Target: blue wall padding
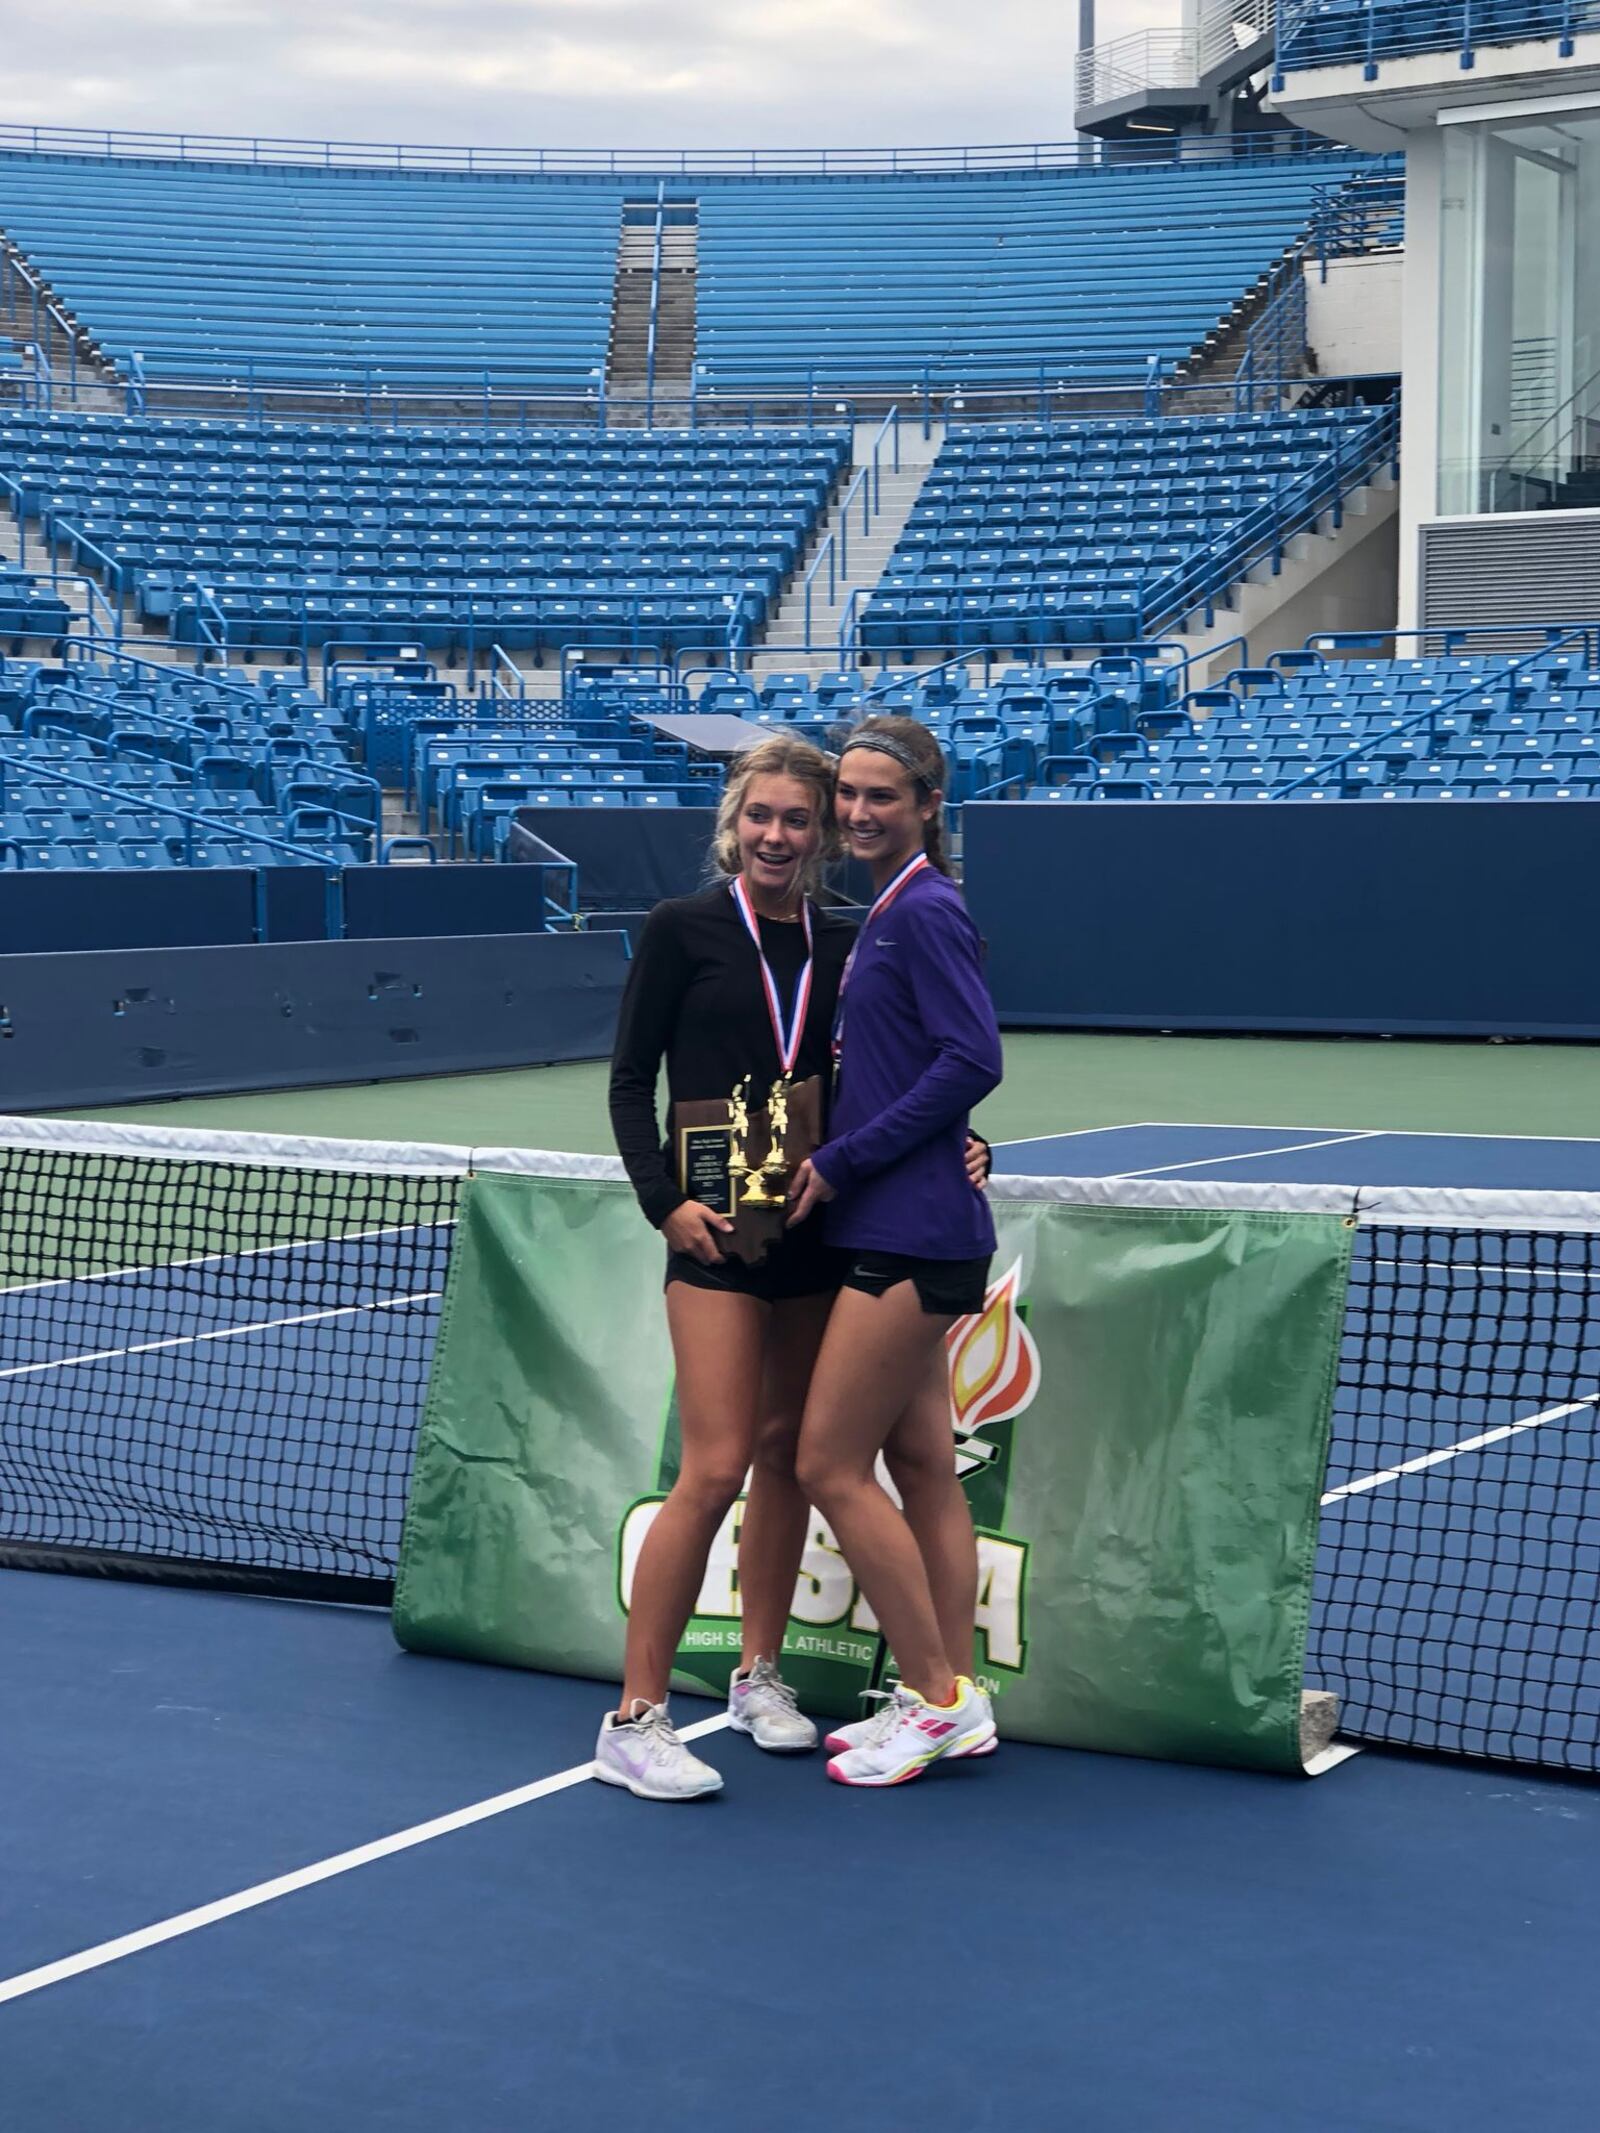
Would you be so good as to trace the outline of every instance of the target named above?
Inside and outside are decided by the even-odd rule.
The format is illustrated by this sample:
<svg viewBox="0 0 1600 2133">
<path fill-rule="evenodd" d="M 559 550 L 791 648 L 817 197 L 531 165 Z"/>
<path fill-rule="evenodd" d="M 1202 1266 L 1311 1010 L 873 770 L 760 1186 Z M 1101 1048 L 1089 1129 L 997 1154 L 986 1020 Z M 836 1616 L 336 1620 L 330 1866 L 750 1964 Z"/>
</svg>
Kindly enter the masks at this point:
<svg viewBox="0 0 1600 2133">
<path fill-rule="evenodd" d="M 1591 856 L 1600 848 L 1600 801 L 1359 801 L 1293 804 L 970 804 L 963 810 L 965 893 L 988 946 L 989 980 L 1002 1021 L 1012 1026 L 1587 1038 L 1600 1035 L 1600 895 Z"/>
<path fill-rule="evenodd" d="M 94 948 L 205 946 L 252 941 L 255 927 L 255 881 L 249 869 L 7 871 L 0 871 L 0 955 Z"/>
<path fill-rule="evenodd" d="M 138 949 L 70 954 L 0 955 L 0 1110 L 25 1111 L 199 1093 L 322 1085 L 607 1057 L 627 966 L 626 938 L 618 931 L 274 944 L 222 948 Z"/>
<path fill-rule="evenodd" d="M 535 837 L 577 863 L 581 908 L 587 911 L 646 910 L 663 898 L 689 894 L 706 885 L 706 854 L 715 823 L 715 810 L 699 807 L 668 809 L 530 809 L 518 812 L 518 823 L 525 821 Z M 518 860 L 526 849 L 514 825 L 509 846 L 511 860 Z"/>
<path fill-rule="evenodd" d="M 456 864 L 348 867 L 344 870 L 345 928 L 347 938 L 386 938 L 499 933 L 531 933 L 542 929 L 541 875 L 533 868 L 466 862 Z M 548 886 L 557 897 L 568 887 L 565 877 L 551 876 Z"/>
<path fill-rule="evenodd" d="M 267 940 L 278 942 L 325 939 L 327 935 L 327 883 L 322 869 L 296 863 L 261 868 L 265 899 Z"/>
</svg>

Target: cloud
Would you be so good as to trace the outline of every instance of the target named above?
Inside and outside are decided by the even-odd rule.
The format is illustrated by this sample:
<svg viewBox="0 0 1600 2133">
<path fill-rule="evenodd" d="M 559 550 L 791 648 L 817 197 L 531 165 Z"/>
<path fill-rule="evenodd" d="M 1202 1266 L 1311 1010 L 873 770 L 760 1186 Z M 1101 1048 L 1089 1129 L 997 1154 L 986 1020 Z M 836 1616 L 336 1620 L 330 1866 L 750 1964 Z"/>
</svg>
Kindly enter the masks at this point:
<svg viewBox="0 0 1600 2133">
<path fill-rule="evenodd" d="M 1025 0 L 719 0 L 368 0 L 145 0 L 131 12 L 117 0 L 6 0 L 6 120 L 29 124 L 534 147 L 857 146 L 1068 139 L 1071 133 L 1071 62 L 1077 10 Z M 1179 0 L 1121 0 L 1100 9 L 1099 37 L 1177 17 Z"/>
</svg>

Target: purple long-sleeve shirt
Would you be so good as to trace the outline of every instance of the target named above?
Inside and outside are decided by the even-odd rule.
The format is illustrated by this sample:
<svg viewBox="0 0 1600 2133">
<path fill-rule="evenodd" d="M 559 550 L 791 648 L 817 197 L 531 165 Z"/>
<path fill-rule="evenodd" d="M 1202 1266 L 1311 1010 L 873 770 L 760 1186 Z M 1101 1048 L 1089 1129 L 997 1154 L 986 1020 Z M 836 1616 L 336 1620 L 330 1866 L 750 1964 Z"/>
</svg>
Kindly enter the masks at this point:
<svg viewBox="0 0 1600 2133">
<path fill-rule="evenodd" d="M 970 1108 L 1001 1082 L 1000 1036 L 982 967 L 980 939 L 958 889 L 930 867 L 919 870 L 861 932 L 840 1010 L 841 1050 L 829 1139 L 812 1160 L 838 1196 L 827 1208 L 826 1236 L 837 1245 L 943 1259 L 979 1258 L 995 1249 L 995 1231 L 987 1199 L 968 1182 L 964 1156 Z"/>
</svg>

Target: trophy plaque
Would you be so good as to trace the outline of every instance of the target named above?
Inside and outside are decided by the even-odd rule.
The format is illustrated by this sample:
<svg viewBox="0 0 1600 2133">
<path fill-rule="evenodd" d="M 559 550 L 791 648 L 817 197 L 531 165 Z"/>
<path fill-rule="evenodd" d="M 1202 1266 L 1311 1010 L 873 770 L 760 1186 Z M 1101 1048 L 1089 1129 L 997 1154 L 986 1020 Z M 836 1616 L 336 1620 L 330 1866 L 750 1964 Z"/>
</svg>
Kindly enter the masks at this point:
<svg viewBox="0 0 1600 2133">
<path fill-rule="evenodd" d="M 754 1267 L 762 1263 L 772 1243 L 783 1234 L 789 1211 L 788 1189 L 797 1166 L 821 1143 L 822 1087 L 819 1076 L 795 1083 L 781 1077 L 764 1091 L 747 1075 L 727 1098 L 675 1103 L 672 1112 L 672 1144 L 679 1189 L 735 1224 L 723 1241 L 724 1252 Z"/>
</svg>

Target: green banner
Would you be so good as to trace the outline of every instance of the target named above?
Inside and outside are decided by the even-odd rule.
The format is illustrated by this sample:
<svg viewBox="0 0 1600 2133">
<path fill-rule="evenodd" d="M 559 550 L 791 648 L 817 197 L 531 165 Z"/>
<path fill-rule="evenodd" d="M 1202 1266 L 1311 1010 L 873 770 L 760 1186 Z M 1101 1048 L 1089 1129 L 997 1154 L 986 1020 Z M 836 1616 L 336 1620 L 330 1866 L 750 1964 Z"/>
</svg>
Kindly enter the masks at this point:
<svg viewBox="0 0 1600 2133">
<path fill-rule="evenodd" d="M 958 1457 L 980 1536 L 977 1670 L 994 1692 L 1003 1734 L 1064 1745 L 1283 1770 L 1300 1768 L 1299 1717 L 1316 1527 L 1352 1233 L 1336 1215 L 1069 1204 L 1044 1180 L 1029 1198 L 1013 1183 L 996 1209 L 1001 1244 L 986 1308 L 950 1335 L 951 1398 Z M 633 1562 L 679 1460 L 671 1355 L 660 1298 L 661 1248 L 621 1182 L 494 1173 L 475 1176 L 465 1192 L 409 1505 L 395 1603 L 395 1633 L 409 1649 L 617 1679 Z M 815 1519 L 796 1590 L 783 1667 L 814 1715 L 852 1716 L 883 1663 L 876 1625 L 823 1520 Z M 674 1677 L 683 1688 L 721 1693 L 739 1653 L 739 1504 L 719 1533 Z"/>
</svg>

